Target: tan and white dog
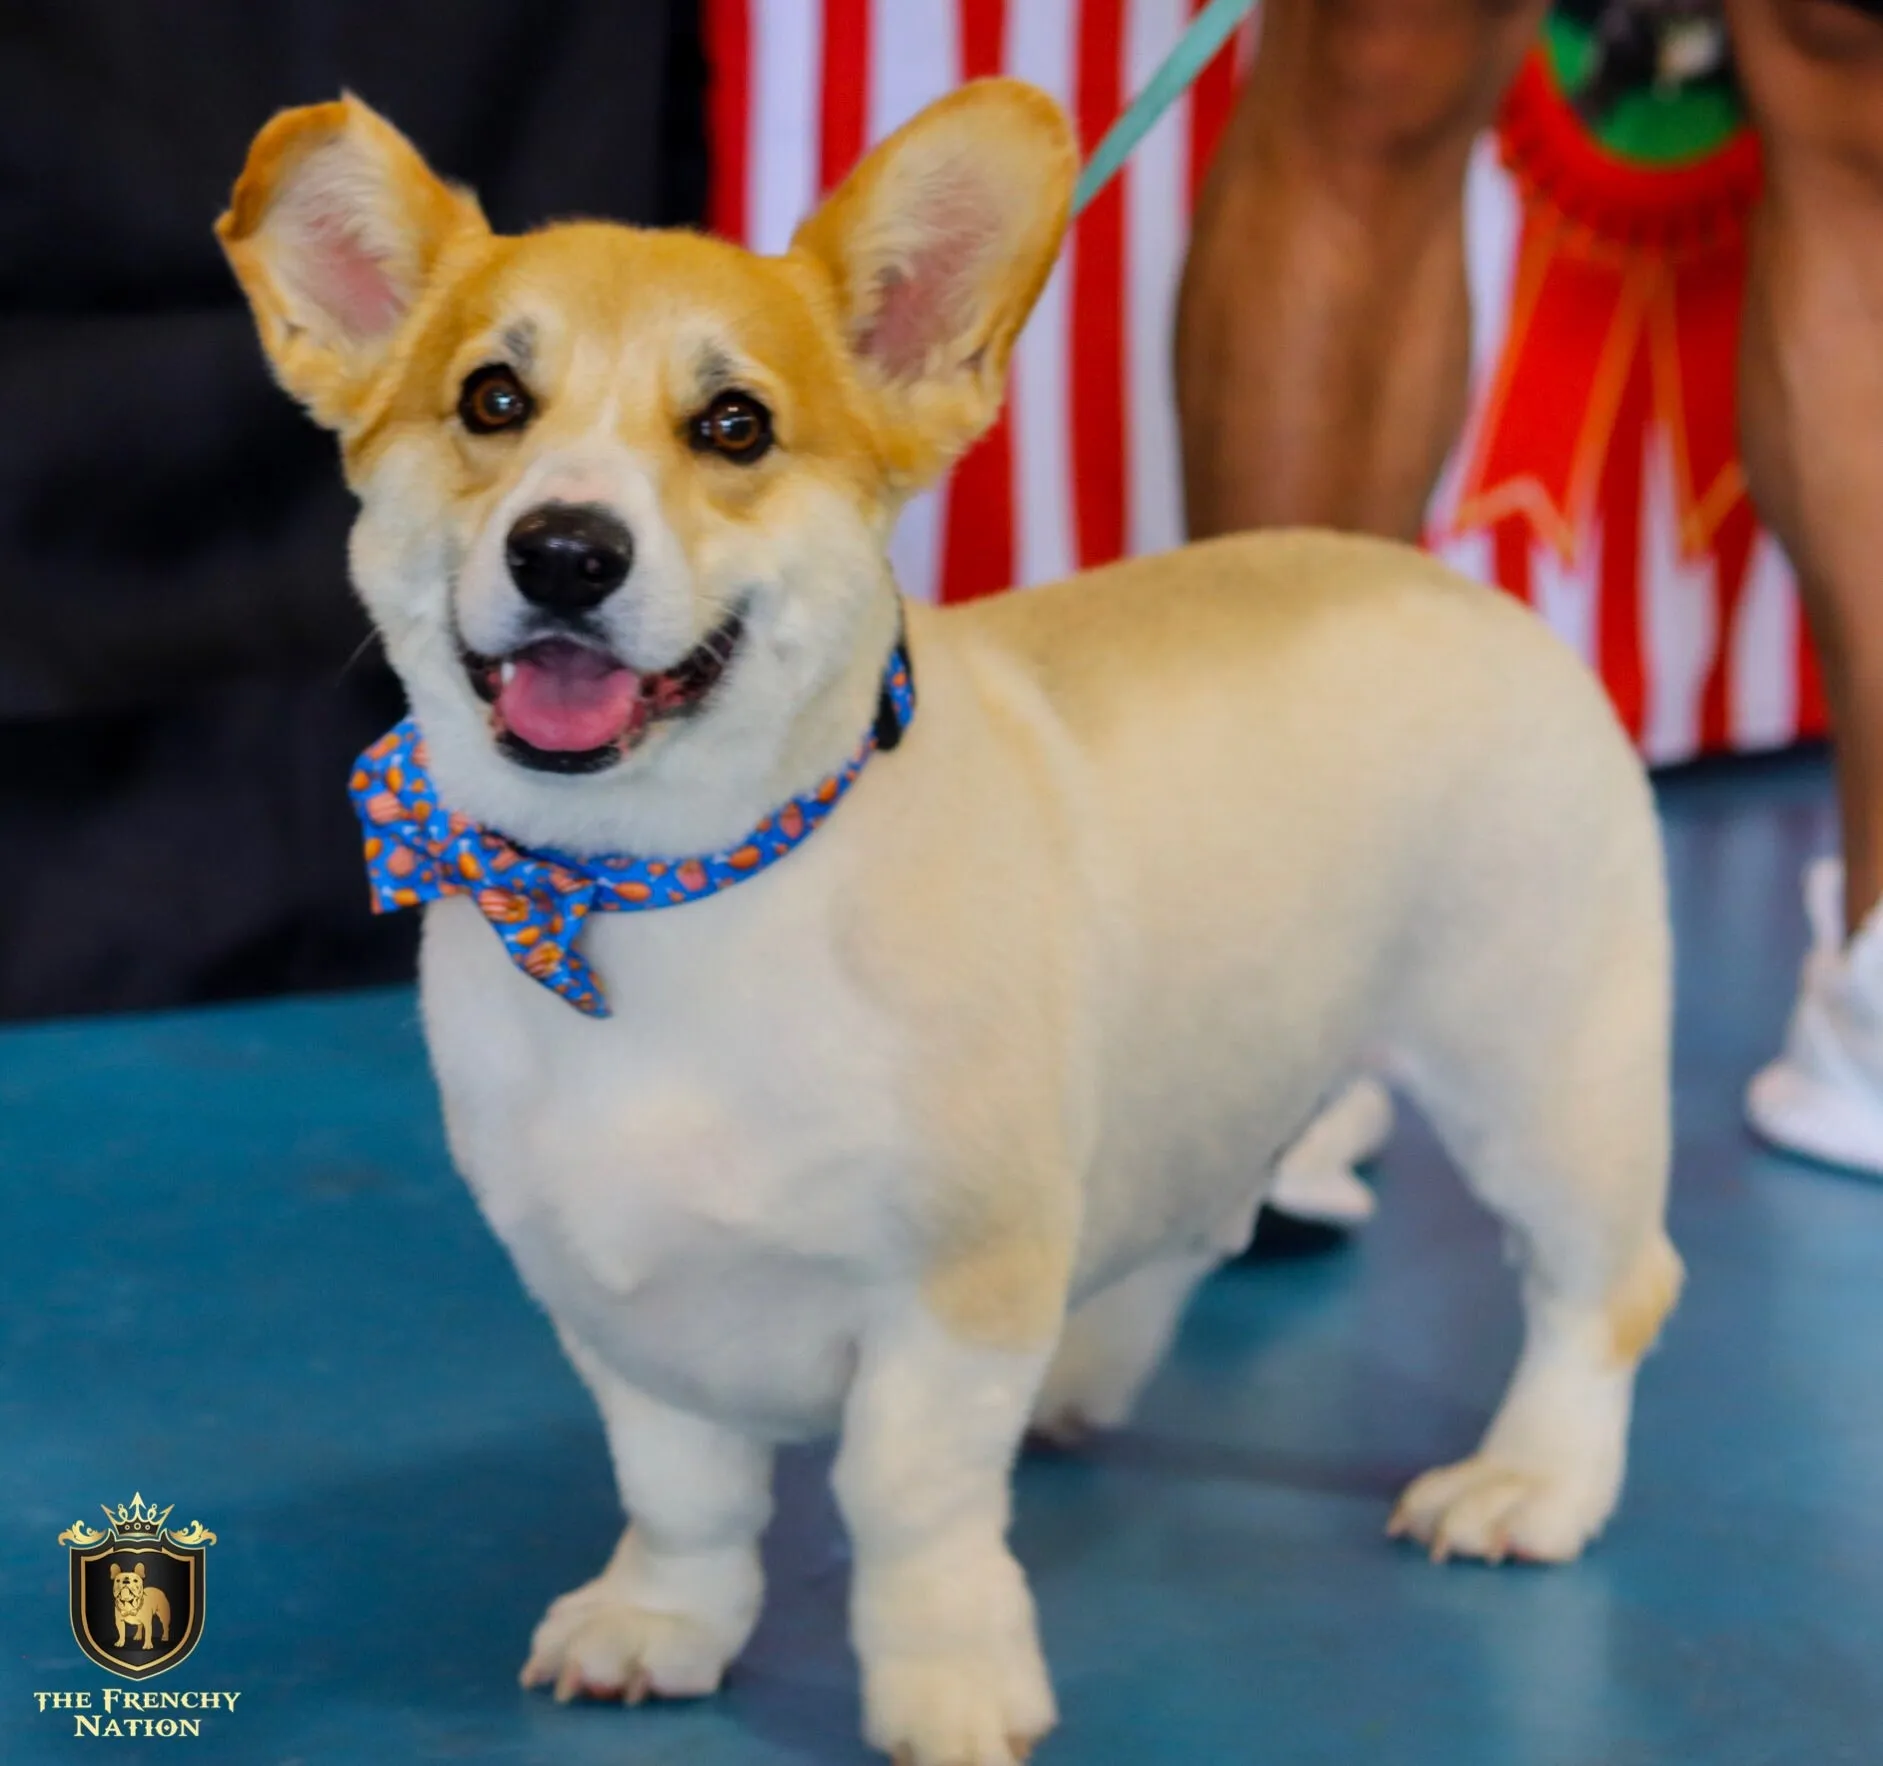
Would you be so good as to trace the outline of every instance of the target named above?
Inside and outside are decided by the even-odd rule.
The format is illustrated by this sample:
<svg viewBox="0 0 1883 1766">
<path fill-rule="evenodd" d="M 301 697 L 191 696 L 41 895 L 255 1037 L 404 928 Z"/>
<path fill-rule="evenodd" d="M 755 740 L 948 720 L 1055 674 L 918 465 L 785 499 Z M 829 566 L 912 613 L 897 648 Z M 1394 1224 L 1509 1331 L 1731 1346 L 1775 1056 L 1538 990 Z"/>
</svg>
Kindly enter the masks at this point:
<svg viewBox="0 0 1883 1766">
<path fill-rule="evenodd" d="M 523 1675 L 569 1696 L 697 1695 L 714 1690 L 755 1624 L 773 1445 L 837 1430 L 835 1489 L 855 1546 L 852 1623 L 870 1740 L 922 1766 L 1007 1766 L 1055 1722 L 1028 1590 L 1007 1544 L 1010 1466 L 1029 1422 L 1122 1422 L 1201 1273 L 1242 1243 L 1272 1161 L 1363 1053 L 1382 1047 L 1522 1256 L 1526 1336 L 1514 1382 L 1475 1454 L 1412 1485 L 1392 1524 L 1442 1555 L 1570 1559 L 1605 1523 L 1621 1489 L 1634 1373 L 1679 1285 L 1663 1222 L 1668 1156 L 1669 949 L 1655 820 L 1642 773 L 1588 673 L 1526 611 L 1401 547 L 1309 533 L 1220 541 L 949 612 L 900 604 L 884 552 L 895 511 L 992 421 L 1014 341 L 1062 239 L 1075 165 L 1066 121 L 1042 94 L 992 81 L 941 101 L 876 150 L 776 259 L 702 237 L 580 222 L 503 238 L 387 124 L 354 99 L 280 114 L 260 135 L 219 229 L 281 383 L 338 435 L 359 511 L 351 568 L 422 724 L 441 801 L 518 842 L 579 854 L 693 855 L 723 849 L 856 751 L 902 622 L 920 708 L 814 837 L 749 883 L 669 912 L 595 915 L 583 937 L 615 1015 L 588 1019 L 519 970 L 465 897 L 426 910 L 422 1009 L 456 1160 L 600 1405 L 630 1525 L 602 1574 L 549 1608 Z"/>
</svg>

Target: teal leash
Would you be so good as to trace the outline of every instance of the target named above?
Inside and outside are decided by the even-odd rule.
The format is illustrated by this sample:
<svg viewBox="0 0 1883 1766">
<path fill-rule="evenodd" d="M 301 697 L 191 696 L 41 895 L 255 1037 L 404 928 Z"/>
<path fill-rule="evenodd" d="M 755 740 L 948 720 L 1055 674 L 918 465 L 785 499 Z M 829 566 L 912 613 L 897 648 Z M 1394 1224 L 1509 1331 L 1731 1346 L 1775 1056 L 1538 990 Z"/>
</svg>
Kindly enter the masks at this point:
<svg viewBox="0 0 1883 1766">
<path fill-rule="evenodd" d="M 1256 0 L 1211 0 L 1193 20 L 1178 43 L 1101 142 L 1080 174 L 1073 197 L 1072 212 L 1076 217 L 1114 177 L 1134 149 L 1162 115 L 1196 79 L 1253 8 Z"/>
</svg>

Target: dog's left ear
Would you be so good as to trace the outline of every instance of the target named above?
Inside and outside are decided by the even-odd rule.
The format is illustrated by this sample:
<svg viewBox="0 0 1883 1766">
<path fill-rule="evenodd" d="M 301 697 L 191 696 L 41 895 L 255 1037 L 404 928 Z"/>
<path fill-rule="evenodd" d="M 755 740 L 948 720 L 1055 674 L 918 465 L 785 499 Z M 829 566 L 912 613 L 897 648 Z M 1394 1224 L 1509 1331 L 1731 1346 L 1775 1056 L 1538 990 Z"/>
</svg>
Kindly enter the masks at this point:
<svg viewBox="0 0 1883 1766">
<path fill-rule="evenodd" d="M 333 102 L 278 113 L 259 133 L 216 232 L 247 297 L 276 377 L 324 426 L 344 433 L 358 421 L 412 309 L 448 250 L 489 237 L 475 198 L 435 176 L 409 141 L 369 107 L 349 95 Z"/>
<path fill-rule="evenodd" d="M 797 233 L 792 249 L 820 265 L 832 281 L 848 347 L 878 408 L 885 451 L 899 490 L 913 491 L 934 478 L 991 424 L 1000 407 L 1011 349 L 1048 276 L 1067 224 L 1078 158 L 1070 124 L 1056 103 L 1036 87 L 1005 79 L 974 82 L 931 106 L 878 146 Z"/>
</svg>

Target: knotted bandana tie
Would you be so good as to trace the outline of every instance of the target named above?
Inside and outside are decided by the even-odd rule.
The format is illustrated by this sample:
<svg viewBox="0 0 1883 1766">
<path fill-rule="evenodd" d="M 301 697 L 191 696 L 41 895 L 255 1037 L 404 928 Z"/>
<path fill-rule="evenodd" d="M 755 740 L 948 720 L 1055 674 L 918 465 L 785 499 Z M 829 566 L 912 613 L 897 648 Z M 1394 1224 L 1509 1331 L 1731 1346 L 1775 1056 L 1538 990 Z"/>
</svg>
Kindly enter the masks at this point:
<svg viewBox="0 0 1883 1766">
<path fill-rule="evenodd" d="M 574 947 L 591 912 L 642 911 L 686 905 L 751 878 L 801 844 L 831 813 L 876 750 L 894 748 L 915 713 L 913 681 L 905 647 L 899 640 L 886 665 L 875 721 L 857 751 L 843 767 L 760 822 L 742 842 L 718 852 L 686 859 L 647 859 L 630 856 L 577 857 L 546 849 L 529 850 L 442 807 L 429 777 L 424 740 L 416 722 L 408 717 L 359 757 L 349 792 L 366 834 L 364 845 L 374 912 L 393 912 L 454 894 L 470 895 L 518 967 L 592 1017 L 610 1015 L 596 975 Z"/>
</svg>

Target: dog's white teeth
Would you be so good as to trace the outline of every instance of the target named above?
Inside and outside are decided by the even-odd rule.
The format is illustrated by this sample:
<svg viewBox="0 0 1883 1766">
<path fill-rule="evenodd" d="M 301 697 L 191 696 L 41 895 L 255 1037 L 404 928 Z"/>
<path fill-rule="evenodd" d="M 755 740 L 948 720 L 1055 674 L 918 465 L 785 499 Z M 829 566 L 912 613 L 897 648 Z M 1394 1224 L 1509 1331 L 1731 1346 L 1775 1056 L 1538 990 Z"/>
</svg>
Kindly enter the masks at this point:
<svg viewBox="0 0 1883 1766">
<path fill-rule="evenodd" d="M 499 673 L 501 684 L 508 685 L 514 678 L 517 671 L 517 666 L 514 660 L 505 660 L 500 665 Z"/>
</svg>

